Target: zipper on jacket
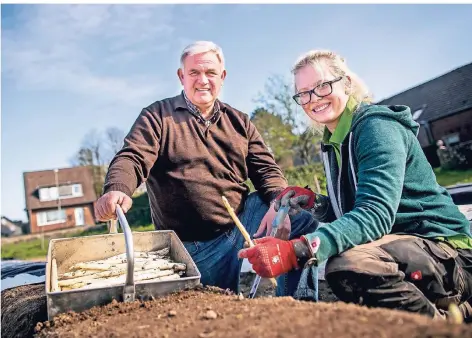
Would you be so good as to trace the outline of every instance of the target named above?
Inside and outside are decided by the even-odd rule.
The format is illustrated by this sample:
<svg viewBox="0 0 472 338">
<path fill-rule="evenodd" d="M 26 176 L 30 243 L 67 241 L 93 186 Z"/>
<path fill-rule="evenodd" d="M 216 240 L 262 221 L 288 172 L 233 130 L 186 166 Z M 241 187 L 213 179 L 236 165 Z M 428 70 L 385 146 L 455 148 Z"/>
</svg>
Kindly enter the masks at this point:
<svg viewBox="0 0 472 338">
<path fill-rule="evenodd" d="M 340 183 L 341 178 L 343 158 L 342 155 L 342 149 L 343 145 L 341 142 L 340 146 L 340 150 L 339 148 L 340 156 L 339 154 L 340 160 L 338 173 L 337 186 L 337 194 L 338 192 L 337 198 L 339 202 L 339 208 L 342 216 L 343 212 L 342 211 L 341 192 Z"/>
<path fill-rule="evenodd" d="M 339 208 L 334 190 L 332 184 L 331 169 L 330 171 L 329 159 L 327 153 L 328 152 L 323 152 L 322 157 L 323 155 L 323 161 L 325 168 L 326 175 L 327 181 L 328 196 L 330 200 L 336 217 L 339 218 L 342 216 L 340 211 Z"/>
<path fill-rule="evenodd" d="M 354 183 L 355 189 L 356 192 L 357 190 L 357 180 L 354 168 L 354 165 L 352 155 L 352 131 L 349 136 L 349 147 L 348 151 L 349 155 L 350 166 L 352 177 Z"/>
</svg>

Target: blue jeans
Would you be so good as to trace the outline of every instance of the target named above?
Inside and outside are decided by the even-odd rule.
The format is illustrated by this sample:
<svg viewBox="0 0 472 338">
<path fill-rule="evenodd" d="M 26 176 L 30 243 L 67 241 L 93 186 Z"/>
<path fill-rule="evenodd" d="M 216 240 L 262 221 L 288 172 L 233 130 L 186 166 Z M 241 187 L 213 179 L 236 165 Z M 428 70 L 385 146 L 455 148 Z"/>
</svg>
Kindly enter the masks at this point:
<svg viewBox="0 0 472 338">
<path fill-rule="evenodd" d="M 204 285 L 210 285 L 219 287 L 223 289 L 229 289 L 234 292 L 239 294 L 240 270 L 241 272 L 242 260 L 237 257 L 238 251 L 242 249 L 244 244 L 244 238 L 236 225 L 233 229 L 212 240 L 201 242 L 185 242 L 183 243 L 195 262 L 201 274 L 201 283 Z M 269 208 L 262 200 L 256 192 L 250 194 L 246 200 L 244 208 L 238 217 L 252 238 L 259 227 L 262 220 Z M 294 216 L 290 216 L 291 224 L 291 230 L 290 239 L 312 232 L 317 228 L 318 222 L 314 219 L 310 213 L 303 211 Z M 299 282 L 302 270 L 292 270 L 288 273 L 277 278 L 277 285 L 276 296 L 293 296 Z"/>
</svg>

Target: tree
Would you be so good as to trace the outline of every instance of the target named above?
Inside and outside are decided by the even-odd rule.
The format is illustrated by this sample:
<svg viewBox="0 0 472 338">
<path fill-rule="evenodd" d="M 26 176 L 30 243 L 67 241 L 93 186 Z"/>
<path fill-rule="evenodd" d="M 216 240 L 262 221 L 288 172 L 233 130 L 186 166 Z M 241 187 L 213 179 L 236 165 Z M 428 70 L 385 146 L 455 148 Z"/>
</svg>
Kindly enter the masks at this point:
<svg viewBox="0 0 472 338">
<path fill-rule="evenodd" d="M 105 132 L 107 144 L 108 144 L 111 157 L 110 162 L 112 158 L 123 146 L 123 141 L 125 137 L 125 133 L 121 129 L 114 127 L 110 127 Z"/>
<path fill-rule="evenodd" d="M 301 161 L 305 165 L 320 161 L 322 160 L 319 156 L 320 152 L 320 144 L 321 136 L 313 133 L 310 127 L 307 127 L 303 133 L 298 136 L 295 145 L 296 149 Z"/>
<path fill-rule="evenodd" d="M 113 157 L 121 148 L 123 146 L 124 132 L 116 127 L 111 127 L 101 134 L 94 128 L 85 135 L 79 149 L 70 161 L 73 166 L 88 166 L 92 168 L 94 189 L 98 197 L 101 195 L 107 169 L 107 168 Z"/>
<path fill-rule="evenodd" d="M 273 114 L 262 108 L 257 108 L 252 115 L 251 120 L 261 134 L 262 137 L 277 161 L 281 167 L 289 167 L 293 165 L 292 157 L 293 153 L 293 145 L 297 137 L 292 132 L 290 124 L 284 122 L 281 117 Z"/>
<path fill-rule="evenodd" d="M 259 93 L 255 101 L 272 114 L 278 116 L 291 127 L 291 131 L 296 135 L 293 145 L 295 154 L 303 164 L 309 164 L 315 160 L 317 151 L 317 145 L 320 140 L 320 136 L 313 133 L 310 126 L 307 126 L 306 118 L 302 109 L 295 102 L 292 97 L 294 93 L 293 87 L 288 79 L 280 75 L 271 75 L 265 84 L 264 93 Z"/>
<path fill-rule="evenodd" d="M 283 121 L 291 126 L 294 133 L 296 129 L 297 119 L 298 113 L 294 102 L 292 98 L 293 92 L 292 87 L 287 79 L 280 75 L 274 75 L 269 77 L 264 88 L 264 94 L 260 93 L 259 94 L 255 101 L 270 112 L 281 117 Z"/>
</svg>

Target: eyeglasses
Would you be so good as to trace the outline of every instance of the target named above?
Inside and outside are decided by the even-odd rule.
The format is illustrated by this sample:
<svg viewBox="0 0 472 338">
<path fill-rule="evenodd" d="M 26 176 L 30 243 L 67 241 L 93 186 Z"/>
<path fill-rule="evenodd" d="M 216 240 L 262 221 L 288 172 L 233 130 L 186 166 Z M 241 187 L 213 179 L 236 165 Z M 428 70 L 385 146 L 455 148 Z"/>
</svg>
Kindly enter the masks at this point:
<svg viewBox="0 0 472 338">
<path fill-rule="evenodd" d="M 341 80 L 343 78 L 342 76 L 334 79 L 333 80 L 324 82 L 320 84 L 314 88 L 308 91 L 301 92 L 297 94 L 292 97 L 295 101 L 296 103 L 300 105 L 304 105 L 310 102 L 312 94 L 316 95 L 318 97 L 322 98 L 327 96 L 331 94 L 332 92 L 332 84 L 337 82 Z"/>
</svg>

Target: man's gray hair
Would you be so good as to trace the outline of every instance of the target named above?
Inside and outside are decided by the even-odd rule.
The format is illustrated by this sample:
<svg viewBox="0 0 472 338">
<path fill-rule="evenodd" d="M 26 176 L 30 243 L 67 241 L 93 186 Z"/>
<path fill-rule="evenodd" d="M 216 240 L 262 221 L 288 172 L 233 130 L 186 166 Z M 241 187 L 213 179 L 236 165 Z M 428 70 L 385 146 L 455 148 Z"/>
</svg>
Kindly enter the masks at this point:
<svg viewBox="0 0 472 338">
<path fill-rule="evenodd" d="M 182 53 L 180 59 L 181 67 L 183 68 L 184 61 L 187 56 L 204 53 L 208 52 L 212 52 L 216 54 L 220 61 L 224 70 L 224 56 L 221 47 L 214 43 L 210 41 L 197 41 L 185 47 Z"/>
</svg>

